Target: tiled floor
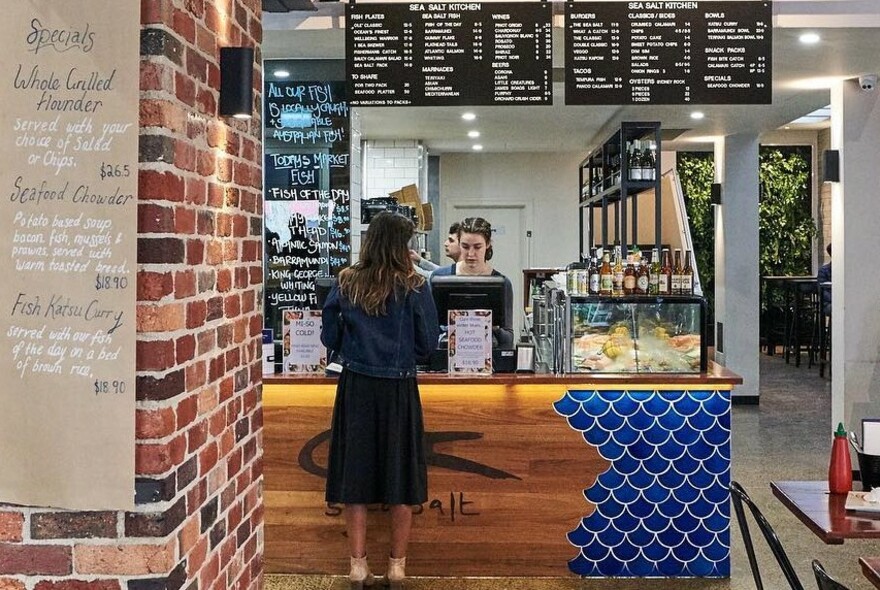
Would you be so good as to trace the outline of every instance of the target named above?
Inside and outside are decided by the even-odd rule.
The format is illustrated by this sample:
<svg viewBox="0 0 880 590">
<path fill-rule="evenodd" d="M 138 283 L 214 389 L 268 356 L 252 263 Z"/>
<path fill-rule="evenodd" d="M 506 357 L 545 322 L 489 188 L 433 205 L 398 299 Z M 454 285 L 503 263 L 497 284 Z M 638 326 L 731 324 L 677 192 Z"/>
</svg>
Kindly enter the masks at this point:
<svg viewBox="0 0 880 590">
<path fill-rule="evenodd" d="M 857 558 L 863 555 L 880 555 L 880 541 L 847 541 L 843 546 L 825 546 L 772 496 L 768 483 L 771 479 L 820 479 L 825 477 L 831 437 L 830 400 L 830 380 L 819 378 L 816 369 L 787 365 L 778 357 L 762 357 L 761 402 L 759 406 L 735 406 L 733 417 L 733 477 L 747 489 L 776 530 L 806 589 L 817 587 L 810 568 L 810 560 L 819 558 L 830 573 L 853 590 L 873 588 L 860 574 Z M 583 580 L 576 578 L 558 578 L 546 579 L 524 578 L 411 579 L 406 587 L 410 590 L 549 590 L 600 589 L 633 590 L 645 588 L 660 590 L 688 590 L 697 589 L 750 590 L 755 588 L 738 529 L 734 523 L 732 534 L 732 575 L 730 580 L 683 580 L 643 579 Z M 349 588 L 344 577 L 267 575 L 265 590 L 341 590 Z M 768 558 L 761 561 L 762 576 L 766 590 L 787 588 L 778 567 L 759 538 L 757 542 L 760 552 Z"/>
</svg>

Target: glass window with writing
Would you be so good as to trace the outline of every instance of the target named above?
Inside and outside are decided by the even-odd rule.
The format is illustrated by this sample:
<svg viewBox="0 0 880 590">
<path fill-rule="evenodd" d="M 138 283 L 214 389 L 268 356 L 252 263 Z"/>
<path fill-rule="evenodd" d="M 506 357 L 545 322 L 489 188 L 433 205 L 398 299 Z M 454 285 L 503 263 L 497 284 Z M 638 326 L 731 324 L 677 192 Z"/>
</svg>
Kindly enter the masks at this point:
<svg viewBox="0 0 880 590">
<path fill-rule="evenodd" d="M 309 79 L 280 81 L 267 74 L 264 88 L 265 106 L 264 217 L 265 327 L 274 329 L 276 334 L 281 334 L 281 310 L 286 308 L 317 309 L 319 305 L 315 285 L 316 277 L 334 275 L 342 268 L 350 264 L 351 238 L 351 207 L 349 190 L 350 134 L 349 111 L 343 78 L 324 80 L 316 79 L 315 72 L 309 72 Z"/>
</svg>

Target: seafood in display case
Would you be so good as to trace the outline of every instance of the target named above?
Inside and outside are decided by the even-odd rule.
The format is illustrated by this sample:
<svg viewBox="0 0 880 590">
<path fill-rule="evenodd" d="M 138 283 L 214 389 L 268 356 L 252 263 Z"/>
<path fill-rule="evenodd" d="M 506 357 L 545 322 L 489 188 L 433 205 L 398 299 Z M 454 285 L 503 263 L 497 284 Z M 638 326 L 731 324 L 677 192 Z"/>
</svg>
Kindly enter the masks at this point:
<svg viewBox="0 0 880 590">
<path fill-rule="evenodd" d="M 568 314 L 569 372 L 644 373 L 698 373 L 706 370 L 705 301 L 699 297 L 575 297 L 568 300 Z"/>
</svg>

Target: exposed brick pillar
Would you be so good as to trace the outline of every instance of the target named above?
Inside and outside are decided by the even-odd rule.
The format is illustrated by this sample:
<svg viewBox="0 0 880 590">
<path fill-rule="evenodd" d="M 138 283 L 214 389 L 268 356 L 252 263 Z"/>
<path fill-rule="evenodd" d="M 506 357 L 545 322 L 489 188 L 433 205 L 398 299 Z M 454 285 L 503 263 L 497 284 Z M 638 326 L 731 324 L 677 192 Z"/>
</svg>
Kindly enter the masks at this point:
<svg viewBox="0 0 880 590">
<path fill-rule="evenodd" d="M 261 328 L 262 252 L 260 45 L 262 37 L 261 0 L 141 0 L 141 72 L 138 234 L 138 304 L 136 450 L 136 510 L 132 512 L 68 512 L 41 508 L 0 505 L 0 590 L 207 590 L 259 588 L 262 584 L 263 513 L 262 480 Z M 219 119 L 216 114 L 219 88 L 219 47 L 250 46 L 257 48 L 255 119 L 245 122 Z"/>
</svg>

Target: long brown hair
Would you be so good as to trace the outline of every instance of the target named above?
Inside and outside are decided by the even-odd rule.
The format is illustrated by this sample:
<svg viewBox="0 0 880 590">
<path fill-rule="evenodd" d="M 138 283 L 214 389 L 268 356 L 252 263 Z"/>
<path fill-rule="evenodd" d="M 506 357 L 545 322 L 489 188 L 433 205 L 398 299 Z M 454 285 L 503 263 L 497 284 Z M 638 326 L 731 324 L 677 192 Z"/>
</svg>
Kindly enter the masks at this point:
<svg viewBox="0 0 880 590">
<path fill-rule="evenodd" d="M 352 304 L 361 308 L 369 315 L 375 316 L 384 314 L 386 310 L 386 301 L 393 295 L 418 289 L 426 282 L 415 270 L 409 255 L 409 242 L 414 233 L 414 224 L 408 219 L 396 213 L 382 212 L 372 219 L 362 245 L 358 263 L 341 271 L 339 275 L 339 285 L 342 293 Z"/>
</svg>

